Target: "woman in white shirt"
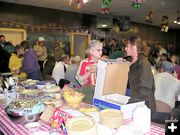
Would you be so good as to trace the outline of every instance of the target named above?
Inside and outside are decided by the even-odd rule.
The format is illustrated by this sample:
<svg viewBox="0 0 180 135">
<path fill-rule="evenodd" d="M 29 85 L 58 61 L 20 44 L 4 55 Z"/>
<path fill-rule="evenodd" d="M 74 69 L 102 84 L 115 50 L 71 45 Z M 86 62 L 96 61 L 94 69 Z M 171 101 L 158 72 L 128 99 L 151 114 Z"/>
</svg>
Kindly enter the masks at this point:
<svg viewBox="0 0 180 135">
<path fill-rule="evenodd" d="M 55 66 L 52 73 L 52 76 L 55 80 L 58 85 L 60 80 L 60 79 L 64 79 L 66 70 L 68 66 L 69 66 L 71 62 L 70 61 L 69 55 L 62 55 L 59 62 L 56 62 Z"/>
</svg>

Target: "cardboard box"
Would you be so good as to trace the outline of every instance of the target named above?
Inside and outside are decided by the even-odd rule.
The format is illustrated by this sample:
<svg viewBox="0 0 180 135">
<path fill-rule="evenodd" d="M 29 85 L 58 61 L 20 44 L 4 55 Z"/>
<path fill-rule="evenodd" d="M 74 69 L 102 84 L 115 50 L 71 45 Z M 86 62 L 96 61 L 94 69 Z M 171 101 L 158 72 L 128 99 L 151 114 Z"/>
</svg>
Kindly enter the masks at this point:
<svg viewBox="0 0 180 135">
<path fill-rule="evenodd" d="M 95 97 L 102 97 L 102 95 L 112 94 L 114 93 L 118 93 L 122 95 L 125 95 L 126 91 L 127 81 L 128 80 L 129 64 L 125 62 L 119 62 L 115 60 L 109 60 L 105 61 L 99 60 L 97 64 L 98 68 L 97 74 L 97 78 L 95 88 Z"/>
<path fill-rule="evenodd" d="M 40 119 L 46 122 L 50 122 L 49 121 L 55 109 L 54 107 L 47 106 L 45 110 L 40 117 Z"/>
<path fill-rule="evenodd" d="M 101 110 L 107 109 L 110 108 L 120 110 L 123 112 L 125 120 L 126 119 L 131 118 L 133 116 L 133 112 L 137 105 L 141 105 L 146 103 L 144 101 L 140 102 L 133 103 L 127 104 L 128 101 L 130 97 L 124 96 L 125 95 L 115 94 L 111 94 L 109 95 L 103 96 L 102 98 L 98 98 L 94 97 L 93 100 L 93 105 L 97 107 Z"/>
<path fill-rule="evenodd" d="M 126 92 L 127 82 L 128 80 L 129 64 L 124 62 L 117 62 L 116 60 L 112 60 L 104 61 L 99 60 L 97 66 L 98 66 L 97 79 L 96 83 L 94 96 L 93 101 L 93 105 L 97 107 L 101 110 L 109 108 L 117 109 L 122 111 L 125 119 L 133 117 L 132 116 L 133 112 L 137 105 L 144 104 L 146 103 L 144 101 L 135 103 L 127 104 L 130 97 L 126 96 L 124 96 Z"/>
<path fill-rule="evenodd" d="M 50 120 L 55 110 L 57 110 L 57 108 L 49 106 L 47 106 L 44 112 L 41 114 L 40 119 L 46 122 L 50 122 Z M 63 110 L 66 110 L 72 108 L 70 107 L 65 106 L 60 108 L 59 109 L 67 113 L 69 112 Z M 67 116 L 66 114 L 65 116 Z"/>
</svg>

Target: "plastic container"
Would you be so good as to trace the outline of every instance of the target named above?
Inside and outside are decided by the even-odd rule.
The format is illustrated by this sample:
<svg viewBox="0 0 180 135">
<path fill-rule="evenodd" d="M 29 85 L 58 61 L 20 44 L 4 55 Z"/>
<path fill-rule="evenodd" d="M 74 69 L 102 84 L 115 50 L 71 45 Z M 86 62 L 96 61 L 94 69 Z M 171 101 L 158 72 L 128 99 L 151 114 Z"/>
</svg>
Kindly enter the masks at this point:
<svg viewBox="0 0 180 135">
<path fill-rule="evenodd" d="M 119 128 L 122 124 L 123 125 L 124 118 L 123 116 L 123 112 L 119 110 L 111 109 L 107 109 L 100 111 L 100 123 L 109 127 L 113 129 L 115 128 Z"/>
<path fill-rule="evenodd" d="M 151 122 L 151 110 L 145 105 L 138 105 L 134 111 L 133 114 L 133 118 L 134 124 L 140 128 L 143 133 L 145 133 L 149 131 L 150 130 Z"/>
</svg>

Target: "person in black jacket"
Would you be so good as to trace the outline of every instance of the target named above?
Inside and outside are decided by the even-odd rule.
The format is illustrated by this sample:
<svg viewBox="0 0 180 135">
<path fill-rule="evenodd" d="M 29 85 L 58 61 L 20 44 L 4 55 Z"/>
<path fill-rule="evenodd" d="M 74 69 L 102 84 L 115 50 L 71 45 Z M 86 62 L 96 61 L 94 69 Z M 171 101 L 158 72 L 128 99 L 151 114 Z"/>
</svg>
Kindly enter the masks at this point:
<svg viewBox="0 0 180 135">
<path fill-rule="evenodd" d="M 154 81 L 153 74 L 151 70 L 151 65 L 148 60 L 146 56 L 143 53 L 144 47 L 143 49 L 143 44 L 140 38 L 141 37 L 131 37 L 130 39 L 129 37 L 129 42 L 126 47 L 125 49 L 127 54 L 127 56 L 131 56 L 132 58 L 131 64 L 130 66 L 130 70 L 128 75 L 129 83 L 131 91 L 131 97 L 129 101 L 129 103 L 131 103 L 141 101 L 145 101 L 145 103 L 151 110 L 151 115 L 153 120 L 156 119 L 156 107 L 154 94 L 155 90 L 155 86 Z"/>
<path fill-rule="evenodd" d="M 9 72 L 10 71 L 8 66 L 9 62 L 10 54 L 4 49 L 3 48 L 0 44 L 0 71 L 1 73 L 5 72 Z"/>
<path fill-rule="evenodd" d="M 56 62 L 54 57 L 52 56 L 50 56 L 45 60 L 43 69 L 42 76 L 44 80 L 53 80 L 52 76 L 51 78 L 52 72 Z"/>
</svg>

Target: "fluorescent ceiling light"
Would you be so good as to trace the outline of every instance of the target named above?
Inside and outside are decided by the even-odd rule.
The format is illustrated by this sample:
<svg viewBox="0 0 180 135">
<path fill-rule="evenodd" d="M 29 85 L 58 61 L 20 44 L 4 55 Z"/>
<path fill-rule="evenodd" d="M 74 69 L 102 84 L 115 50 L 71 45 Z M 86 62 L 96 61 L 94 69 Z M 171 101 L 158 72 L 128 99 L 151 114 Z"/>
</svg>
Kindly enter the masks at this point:
<svg viewBox="0 0 180 135">
<path fill-rule="evenodd" d="M 105 24 L 100 25 L 103 27 L 107 27 L 107 25 Z"/>
</svg>

